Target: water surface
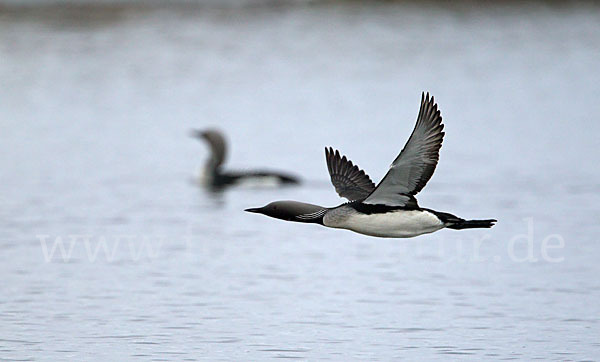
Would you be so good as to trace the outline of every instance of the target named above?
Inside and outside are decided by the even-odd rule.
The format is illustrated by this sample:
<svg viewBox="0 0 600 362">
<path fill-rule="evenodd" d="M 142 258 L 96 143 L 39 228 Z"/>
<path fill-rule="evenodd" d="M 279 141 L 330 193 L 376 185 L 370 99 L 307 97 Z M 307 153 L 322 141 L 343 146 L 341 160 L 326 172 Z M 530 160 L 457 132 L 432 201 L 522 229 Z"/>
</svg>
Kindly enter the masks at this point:
<svg viewBox="0 0 600 362">
<path fill-rule="evenodd" d="M 227 6 L 137 6 L 3 8 L 0 12 L 0 131 L 2 182 L 0 217 L 0 270 L 3 280 L 0 296 L 0 359 L 47 359 L 260 360 L 272 358 L 328 359 L 496 359 L 599 360 L 600 247 L 597 240 L 600 197 L 598 154 L 600 15 L 597 7 L 536 4 L 480 7 L 386 3 L 370 5 L 334 3 Z M 323 147 L 338 147 L 378 182 L 411 132 L 423 89 L 432 93 L 440 105 L 447 133 L 436 173 L 419 198 L 420 205 L 470 218 L 498 218 L 499 224 L 491 230 L 442 231 L 412 239 L 379 239 L 313 225 L 286 223 L 241 211 L 279 199 L 294 199 L 330 206 L 341 202 L 328 182 Z M 232 146 L 228 167 L 242 169 L 264 166 L 296 172 L 307 182 L 301 187 L 276 190 L 241 189 L 221 194 L 206 193 L 191 182 L 206 155 L 207 148 L 187 136 L 189 129 L 215 125 L 226 131 Z"/>
</svg>

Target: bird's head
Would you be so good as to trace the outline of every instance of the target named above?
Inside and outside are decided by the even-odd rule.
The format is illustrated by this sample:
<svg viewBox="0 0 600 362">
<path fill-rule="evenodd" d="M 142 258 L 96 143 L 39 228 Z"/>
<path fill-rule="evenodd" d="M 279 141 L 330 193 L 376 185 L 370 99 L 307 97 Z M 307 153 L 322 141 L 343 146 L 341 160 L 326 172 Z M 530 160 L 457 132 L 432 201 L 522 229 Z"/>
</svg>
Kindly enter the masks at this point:
<svg viewBox="0 0 600 362">
<path fill-rule="evenodd" d="M 249 212 L 262 214 L 271 217 L 288 221 L 315 223 L 322 223 L 323 216 L 328 209 L 317 205 L 316 205 L 293 201 L 276 201 L 270 203 L 263 207 L 246 209 L 245 211 Z"/>
<path fill-rule="evenodd" d="M 207 129 L 203 130 L 191 130 L 191 136 L 193 137 L 207 142 L 211 149 L 211 155 L 210 162 L 212 166 L 217 167 L 221 165 L 225 160 L 227 151 L 226 146 L 226 141 L 224 135 L 219 131 L 215 129 Z"/>
</svg>

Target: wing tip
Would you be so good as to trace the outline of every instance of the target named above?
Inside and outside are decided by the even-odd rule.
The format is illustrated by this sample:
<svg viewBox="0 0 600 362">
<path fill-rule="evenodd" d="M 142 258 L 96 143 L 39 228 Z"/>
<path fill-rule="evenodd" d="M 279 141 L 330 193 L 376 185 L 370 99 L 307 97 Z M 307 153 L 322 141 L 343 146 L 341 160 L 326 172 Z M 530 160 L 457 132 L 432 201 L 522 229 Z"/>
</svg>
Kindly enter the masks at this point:
<svg viewBox="0 0 600 362">
<path fill-rule="evenodd" d="M 430 93 L 423 91 L 419 113 L 417 117 L 417 122 L 426 122 L 433 126 L 437 124 L 439 128 L 440 124 L 443 128 L 441 112 L 438 105 L 435 101 L 435 99 L 433 95 L 430 96 Z M 441 132 L 441 129 L 437 130 Z"/>
<path fill-rule="evenodd" d="M 421 102 L 422 104 L 427 103 L 435 103 L 434 97 L 432 94 L 431 97 L 429 92 L 422 91 L 422 95 Z"/>
<path fill-rule="evenodd" d="M 437 105 L 435 102 L 435 97 L 428 92 L 423 91 L 422 94 L 422 99 L 421 103 L 424 104 L 433 104 L 434 106 L 438 106 Z"/>
</svg>

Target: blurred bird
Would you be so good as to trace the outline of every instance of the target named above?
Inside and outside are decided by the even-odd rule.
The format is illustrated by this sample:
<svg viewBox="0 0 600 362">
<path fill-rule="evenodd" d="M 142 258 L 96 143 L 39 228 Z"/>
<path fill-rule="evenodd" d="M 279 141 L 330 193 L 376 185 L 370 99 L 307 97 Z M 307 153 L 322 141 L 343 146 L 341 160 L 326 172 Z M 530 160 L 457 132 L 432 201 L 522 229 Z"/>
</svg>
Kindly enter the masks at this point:
<svg viewBox="0 0 600 362">
<path fill-rule="evenodd" d="M 451 214 L 419 207 L 415 195 L 422 190 L 434 172 L 438 161 L 444 134 L 441 114 L 433 98 L 423 93 L 416 125 L 404 148 L 392 163 L 388 172 L 376 187 L 369 176 L 336 150 L 325 148 L 327 164 L 331 180 L 338 194 L 342 197 L 347 198 L 349 202 L 330 208 L 294 201 L 277 201 L 260 208 L 252 208 L 244 210 L 288 221 L 320 224 L 327 227 L 346 229 L 369 236 L 403 238 L 412 237 L 446 228 L 458 230 L 472 228 L 491 228 L 495 223 L 496 219 L 476 220 L 466 220 Z"/>
<path fill-rule="evenodd" d="M 249 171 L 245 172 L 241 171 L 231 172 L 222 171 L 222 165 L 226 159 L 227 147 L 225 139 L 223 135 L 220 131 L 213 129 L 206 130 L 192 130 L 192 136 L 204 141 L 209 145 L 211 153 L 200 176 L 200 183 L 203 185 L 213 189 L 222 189 L 231 186 L 241 185 L 262 186 L 271 186 L 291 185 L 299 183 L 299 179 L 294 176 L 286 174 L 266 171 Z"/>
</svg>

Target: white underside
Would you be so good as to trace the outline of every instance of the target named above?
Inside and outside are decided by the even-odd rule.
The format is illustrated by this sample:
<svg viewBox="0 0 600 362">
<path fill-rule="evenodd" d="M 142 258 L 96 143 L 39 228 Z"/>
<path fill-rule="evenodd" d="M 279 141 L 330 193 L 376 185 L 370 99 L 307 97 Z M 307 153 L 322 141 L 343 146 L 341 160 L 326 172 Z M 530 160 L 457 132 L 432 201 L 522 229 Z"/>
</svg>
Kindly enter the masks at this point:
<svg viewBox="0 0 600 362">
<path fill-rule="evenodd" d="M 198 184 L 202 186 L 207 186 L 211 184 L 212 182 L 212 178 L 210 175 L 211 173 L 203 169 L 200 169 L 195 179 Z"/>
<path fill-rule="evenodd" d="M 381 214 L 370 214 L 352 213 L 339 217 L 334 214 L 324 216 L 324 225 L 329 227 L 347 229 L 359 233 L 372 236 L 398 238 L 405 238 L 417 236 L 422 234 L 434 232 L 441 229 L 445 226 L 433 213 L 427 211 L 415 210 L 400 210 Z"/>
<path fill-rule="evenodd" d="M 260 188 L 277 187 L 282 185 L 282 181 L 279 177 L 271 176 L 254 176 L 250 177 L 245 177 L 238 180 L 235 184 L 237 187 L 246 188 Z"/>
</svg>

